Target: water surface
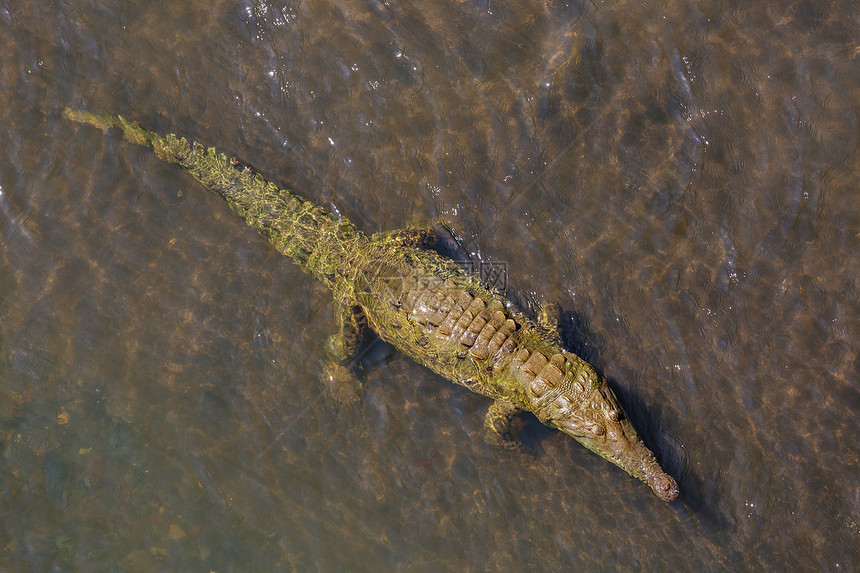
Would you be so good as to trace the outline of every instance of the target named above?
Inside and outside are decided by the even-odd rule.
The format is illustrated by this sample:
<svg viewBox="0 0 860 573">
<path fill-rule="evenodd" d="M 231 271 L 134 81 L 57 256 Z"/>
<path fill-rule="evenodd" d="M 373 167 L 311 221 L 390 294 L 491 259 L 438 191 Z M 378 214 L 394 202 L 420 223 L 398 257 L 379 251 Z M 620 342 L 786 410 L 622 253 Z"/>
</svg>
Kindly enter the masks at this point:
<svg viewBox="0 0 860 573">
<path fill-rule="evenodd" d="M 311 2 L 0 2 L 0 363 L 0 569 L 45 571 L 490 570 L 854 570 L 860 560 L 860 384 L 858 351 L 860 16 L 856 3 L 808 1 L 750 6 L 731 2 Z M 363 361 L 364 395 L 351 407 L 332 404 L 318 380 L 327 337 L 335 327 L 331 294 L 279 255 L 188 176 L 112 134 L 70 124 L 58 114 L 67 105 L 112 111 L 214 145 L 371 232 L 418 224 L 452 228 L 451 243 L 464 259 L 505 263 L 508 295 L 531 312 L 545 299 L 562 305 L 565 342 L 605 373 L 641 434 L 682 488 L 677 502 L 663 504 L 643 485 L 567 438 L 527 418 L 521 424 L 522 450 L 498 449 L 481 438 L 487 400 L 452 385 L 380 344 L 370 344 Z"/>
</svg>

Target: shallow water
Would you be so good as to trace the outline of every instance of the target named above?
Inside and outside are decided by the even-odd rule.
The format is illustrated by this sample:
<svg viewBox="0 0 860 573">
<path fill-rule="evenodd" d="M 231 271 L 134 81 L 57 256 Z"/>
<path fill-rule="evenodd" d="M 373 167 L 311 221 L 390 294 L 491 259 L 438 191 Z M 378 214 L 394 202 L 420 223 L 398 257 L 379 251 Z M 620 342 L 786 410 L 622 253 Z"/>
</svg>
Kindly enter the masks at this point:
<svg viewBox="0 0 860 573">
<path fill-rule="evenodd" d="M 854 570 L 860 565 L 860 359 L 858 355 L 860 278 L 860 117 L 860 15 L 856 4 L 804 1 L 748 7 L 734 3 L 342 2 L 301 3 L 0 2 L 0 310 L 0 570 L 116 571 L 417 570 Z M 446 225 L 462 258 L 505 265 L 508 295 L 531 312 L 544 299 L 562 305 L 566 343 L 605 373 L 639 431 L 682 487 L 679 501 L 663 504 L 643 485 L 533 418 L 522 421 L 523 450 L 496 449 L 481 438 L 487 400 L 449 383 L 376 342 L 366 350 L 361 402 L 336 408 L 318 381 L 327 336 L 334 330 L 331 294 L 278 254 L 187 175 L 116 136 L 65 122 L 57 112 L 67 105 L 120 112 L 162 131 L 178 132 L 242 158 L 270 178 L 348 217 L 368 233 L 413 224 Z"/>
</svg>

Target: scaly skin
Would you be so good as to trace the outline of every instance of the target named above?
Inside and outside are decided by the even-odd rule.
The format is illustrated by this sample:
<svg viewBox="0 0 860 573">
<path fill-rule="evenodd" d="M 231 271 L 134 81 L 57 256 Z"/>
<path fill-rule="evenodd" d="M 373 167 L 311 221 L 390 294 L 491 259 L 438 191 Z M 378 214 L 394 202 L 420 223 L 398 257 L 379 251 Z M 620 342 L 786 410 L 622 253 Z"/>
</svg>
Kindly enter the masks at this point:
<svg viewBox="0 0 860 573">
<path fill-rule="evenodd" d="M 454 382 L 495 400 L 486 418 L 487 429 L 499 435 L 507 435 L 511 416 L 521 411 L 531 412 L 547 425 L 565 433 L 650 486 L 658 497 L 669 502 L 678 496 L 677 482 L 660 468 L 653 454 L 641 441 L 605 380 L 585 361 L 561 347 L 556 329 L 534 322 L 515 310 L 499 293 L 486 287 L 452 261 L 423 246 L 432 239 L 432 231 L 408 230 L 367 236 L 350 223 L 266 181 L 239 162 L 173 135 L 159 136 L 121 117 L 66 109 L 65 117 L 106 130 L 117 126 L 131 142 L 151 147 L 160 158 L 181 165 L 208 188 L 223 197 L 233 209 L 283 253 L 333 290 L 341 331 L 333 337 L 330 346 L 339 362 L 333 365 L 330 377 L 337 380 L 343 373 L 345 360 L 354 354 L 362 327 L 369 326 L 382 338 L 419 363 Z"/>
</svg>

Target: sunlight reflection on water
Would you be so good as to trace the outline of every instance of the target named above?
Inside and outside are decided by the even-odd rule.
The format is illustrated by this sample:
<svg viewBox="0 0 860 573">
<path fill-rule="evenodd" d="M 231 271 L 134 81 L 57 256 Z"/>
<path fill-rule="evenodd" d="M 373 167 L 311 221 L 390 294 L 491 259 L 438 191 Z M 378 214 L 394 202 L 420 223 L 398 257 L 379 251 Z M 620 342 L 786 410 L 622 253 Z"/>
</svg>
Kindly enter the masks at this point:
<svg viewBox="0 0 860 573">
<path fill-rule="evenodd" d="M 0 480 L 4 519 L 0 542 L 13 569 L 220 570 L 675 569 L 838 570 L 855 566 L 860 500 L 857 441 L 858 357 L 857 68 L 853 12 L 813 2 L 787 3 L 779 9 L 729 4 L 455 3 L 434 1 L 411 5 L 389 2 L 219 2 L 209 5 L 98 3 L 50 6 L 32 2 L 0 6 L 4 79 L 0 168 L 0 434 L 5 461 Z M 190 178 L 110 134 L 75 128 L 58 118 L 68 104 L 108 110 L 211 144 L 372 232 L 414 224 L 451 228 L 455 254 L 506 265 L 509 296 L 532 313 L 544 298 L 562 305 L 565 342 L 605 373 L 640 433 L 682 485 L 680 501 L 662 505 L 639 483 L 530 417 L 520 422 L 524 450 L 499 450 L 480 438 L 486 401 L 431 374 L 381 344 L 372 342 L 363 362 L 364 395 L 348 409 L 332 405 L 318 381 L 327 338 L 333 330 L 331 294 L 281 258 Z"/>
</svg>

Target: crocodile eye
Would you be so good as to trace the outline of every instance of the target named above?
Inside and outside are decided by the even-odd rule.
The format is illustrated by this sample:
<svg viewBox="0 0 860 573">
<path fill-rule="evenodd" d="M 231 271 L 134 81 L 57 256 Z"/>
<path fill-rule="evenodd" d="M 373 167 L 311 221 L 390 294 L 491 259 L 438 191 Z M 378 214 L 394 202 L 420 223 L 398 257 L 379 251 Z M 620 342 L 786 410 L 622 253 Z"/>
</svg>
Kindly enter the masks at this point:
<svg viewBox="0 0 860 573">
<path fill-rule="evenodd" d="M 592 433 L 596 436 L 600 436 L 604 435 L 605 431 L 605 430 L 602 426 L 598 425 L 595 425 L 590 428 Z"/>
</svg>

